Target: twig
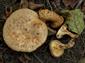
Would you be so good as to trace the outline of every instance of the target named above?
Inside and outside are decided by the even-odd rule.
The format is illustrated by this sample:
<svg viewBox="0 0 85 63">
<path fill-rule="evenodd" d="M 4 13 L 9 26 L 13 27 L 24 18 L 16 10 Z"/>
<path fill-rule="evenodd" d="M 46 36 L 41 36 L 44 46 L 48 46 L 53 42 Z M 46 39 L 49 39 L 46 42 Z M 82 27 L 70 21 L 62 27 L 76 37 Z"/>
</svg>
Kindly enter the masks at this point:
<svg viewBox="0 0 85 63">
<path fill-rule="evenodd" d="M 53 10 L 53 9 L 51 5 L 49 0 L 46 0 L 51 10 Z"/>
<path fill-rule="evenodd" d="M 33 2 L 29 1 L 31 2 L 28 2 L 28 7 L 31 9 L 36 9 L 44 6 L 44 4 L 37 4 Z"/>
<path fill-rule="evenodd" d="M 24 57 L 28 60 L 31 60 L 31 58 L 25 54 L 24 53 Z"/>
<path fill-rule="evenodd" d="M 43 61 L 34 53 L 33 52 L 34 57 L 41 63 L 43 63 Z"/>
<path fill-rule="evenodd" d="M 25 54 L 22 55 L 22 56 L 18 58 L 21 63 L 27 63 L 32 59 L 29 57 Z"/>
<path fill-rule="evenodd" d="M 55 9 L 56 8 L 57 8 L 56 4 L 53 2 L 52 3 Z"/>
<path fill-rule="evenodd" d="M 61 3 L 62 5 L 61 1 L 62 3 L 62 0 L 59 0 L 58 4 L 57 1 L 58 0 L 54 1 L 56 2 L 56 5 L 60 11 L 62 8 Z"/>
<path fill-rule="evenodd" d="M 74 7 L 77 8 L 82 4 L 83 0 L 79 0 L 78 4 Z"/>
<path fill-rule="evenodd" d="M 52 4 L 54 7 L 55 11 L 58 11 L 59 9 L 55 2 L 52 2 Z"/>
</svg>

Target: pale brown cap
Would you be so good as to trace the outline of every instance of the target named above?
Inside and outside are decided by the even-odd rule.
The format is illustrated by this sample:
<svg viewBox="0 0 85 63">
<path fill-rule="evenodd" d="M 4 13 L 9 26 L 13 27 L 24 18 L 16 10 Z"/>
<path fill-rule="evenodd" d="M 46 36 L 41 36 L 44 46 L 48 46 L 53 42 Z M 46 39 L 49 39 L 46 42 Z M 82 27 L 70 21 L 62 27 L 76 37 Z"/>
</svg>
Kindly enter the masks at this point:
<svg viewBox="0 0 85 63">
<path fill-rule="evenodd" d="M 16 51 L 26 52 L 30 52 L 34 51 L 38 48 L 46 41 L 48 33 L 48 30 L 46 24 L 39 19 L 38 20 L 38 16 L 36 12 L 32 10 L 25 8 L 24 9 L 20 9 L 14 12 L 9 16 L 4 25 L 3 32 L 3 37 L 5 41 L 6 44 L 12 49 Z"/>
</svg>

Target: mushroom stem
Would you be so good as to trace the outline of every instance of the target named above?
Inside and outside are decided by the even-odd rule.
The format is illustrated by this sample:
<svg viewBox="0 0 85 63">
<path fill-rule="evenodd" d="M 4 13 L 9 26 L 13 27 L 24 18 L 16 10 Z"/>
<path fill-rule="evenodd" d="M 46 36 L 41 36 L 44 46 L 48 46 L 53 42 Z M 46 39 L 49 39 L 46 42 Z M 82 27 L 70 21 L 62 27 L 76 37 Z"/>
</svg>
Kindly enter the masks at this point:
<svg viewBox="0 0 85 63">
<path fill-rule="evenodd" d="M 65 45 L 65 49 L 70 48 L 72 48 L 75 44 L 75 39 L 71 39 L 68 43 L 68 44 Z"/>
<path fill-rule="evenodd" d="M 49 27 L 48 28 L 48 36 L 50 36 L 56 34 L 56 31 Z"/>
<path fill-rule="evenodd" d="M 57 33 L 56 36 L 57 38 L 61 38 L 65 35 L 68 35 L 73 38 L 77 37 L 77 34 L 74 34 L 67 30 L 67 27 L 64 23 L 64 26 L 63 24 Z"/>
</svg>

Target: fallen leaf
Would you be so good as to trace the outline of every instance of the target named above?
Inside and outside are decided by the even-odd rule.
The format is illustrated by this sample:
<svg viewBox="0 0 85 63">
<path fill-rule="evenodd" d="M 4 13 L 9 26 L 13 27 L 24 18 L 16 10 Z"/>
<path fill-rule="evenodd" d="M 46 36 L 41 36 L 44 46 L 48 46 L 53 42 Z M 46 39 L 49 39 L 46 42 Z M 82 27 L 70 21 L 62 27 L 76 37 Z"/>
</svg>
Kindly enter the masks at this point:
<svg viewBox="0 0 85 63">
<path fill-rule="evenodd" d="M 69 16 L 67 18 L 65 23 L 68 25 L 69 30 L 78 34 L 82 34 L 81 33 L 83 30 L 85 26 L 84 25 L 84 20 L 83 19 L 84 15 L 81 11 L 80 9 L 77 9 L 69 11 Z"/>
</svg>

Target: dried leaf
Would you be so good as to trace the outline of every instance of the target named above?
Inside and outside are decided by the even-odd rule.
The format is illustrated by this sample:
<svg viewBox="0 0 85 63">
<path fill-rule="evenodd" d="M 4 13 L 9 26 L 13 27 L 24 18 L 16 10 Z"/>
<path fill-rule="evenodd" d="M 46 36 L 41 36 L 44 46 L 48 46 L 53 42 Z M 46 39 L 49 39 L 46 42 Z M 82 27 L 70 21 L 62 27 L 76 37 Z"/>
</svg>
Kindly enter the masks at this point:
<svg viewBox="0 0 85 63">
<path fill-rule="evenodd" d="M 68 12 L 69 14 L 69 16 L 67 18 L 65 23 L 68 25 L 69 30 L 78 34 L 82 34 L 81 33 L 83 30 L 85 26 L 84 27 L 84 22 L 83 18 L 84 16 L 82 12 L 81 13 L 80 9 L 74 9 L 76 10 L 72 10 Z"/>
</svg>

